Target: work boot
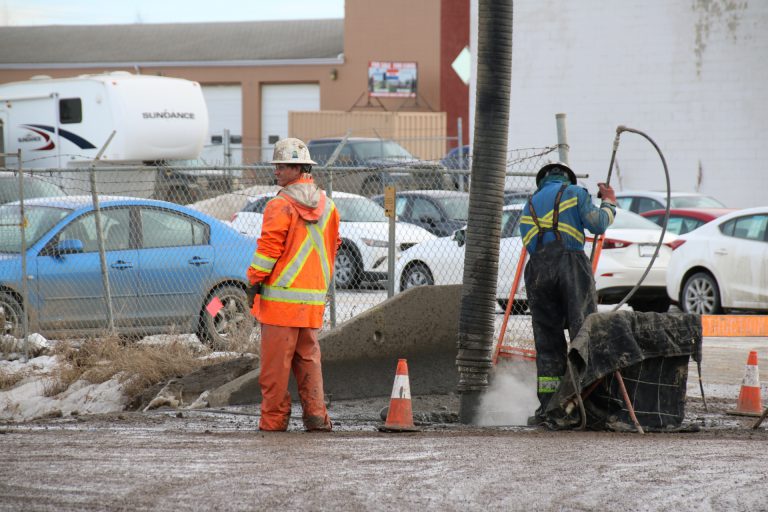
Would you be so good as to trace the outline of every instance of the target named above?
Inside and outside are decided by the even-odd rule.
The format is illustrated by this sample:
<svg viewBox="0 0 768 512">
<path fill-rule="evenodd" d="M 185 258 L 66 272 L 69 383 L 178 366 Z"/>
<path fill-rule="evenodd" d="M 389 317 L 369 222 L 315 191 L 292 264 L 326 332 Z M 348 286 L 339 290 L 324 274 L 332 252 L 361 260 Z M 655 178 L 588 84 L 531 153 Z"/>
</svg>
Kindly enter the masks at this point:
<svg viewBox="0 0 768 512">
<path fill-rule="evenodd" d="M 332 429 L 332 424 L 330 420 L 327 415 L 325 417 L 315 416 L 304 417 L 304 422 L 305 430 L 309 432 L 330 432 Z"/>
</svg>

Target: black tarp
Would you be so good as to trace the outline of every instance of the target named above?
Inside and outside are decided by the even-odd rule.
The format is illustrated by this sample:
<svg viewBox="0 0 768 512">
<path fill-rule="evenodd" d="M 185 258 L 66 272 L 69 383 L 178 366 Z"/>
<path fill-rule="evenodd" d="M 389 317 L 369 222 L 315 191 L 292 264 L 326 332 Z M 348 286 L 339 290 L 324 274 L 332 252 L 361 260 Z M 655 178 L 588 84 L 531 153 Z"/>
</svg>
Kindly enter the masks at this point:
<svg viewBox="0 0 768 512">
<path fill-rule="evenodd" d="M 620 371 L 638 420 L 644 429 L 652 431 L 680 429 L 683 421 L 687 386 L 689 358 L 701 362 L 702 333 L 700 316 L 688 314 L 670 314 L 617 311 L 589 315 L 576 338 L 572 341 L 568 354 L 568 370 L 546 411 L 553 424 L 560 428 L 572 428 L 581 425 L 580 413 L 575 400 L 574 382 L 581 393 L 597 382 L 597 386 L 584 398 L 588 429 L 634 429 L 615 376 L 616 370 Z"/>
</svg>

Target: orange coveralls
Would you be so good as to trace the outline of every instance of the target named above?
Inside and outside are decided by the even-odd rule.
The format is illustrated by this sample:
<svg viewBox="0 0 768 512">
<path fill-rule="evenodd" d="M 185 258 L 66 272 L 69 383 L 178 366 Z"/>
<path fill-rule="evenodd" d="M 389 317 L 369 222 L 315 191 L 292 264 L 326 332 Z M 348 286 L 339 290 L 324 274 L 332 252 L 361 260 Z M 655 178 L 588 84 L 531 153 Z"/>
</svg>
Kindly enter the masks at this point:
<svg viewBox="0 0 768 512">
<path fill-rule="evenodd" d="M 335 205 L 314 183 L 310 175 L 304 174 L 301 178 L 287 185 L 265 207 L 261 234 L 252 263 L 246 273 L 251 284 L 262 283 L 261 294 L 257 296 L 251 313 L 262 323 L 261 366 L 260 383 L 262 395 L 260 430 L 287 430 L 291 407 L 291 399 L 288 386 L 291 369 L 295 374 L 302 406 L 304 426 L 308 430 L 331 430 L 331 424 L 324 401 L 320 348 L 316 337 L 322 325 L 326 294 L 333 275 L 333 266 L 340 241 L 338 234 L 339 216 Z"/>
</svg>

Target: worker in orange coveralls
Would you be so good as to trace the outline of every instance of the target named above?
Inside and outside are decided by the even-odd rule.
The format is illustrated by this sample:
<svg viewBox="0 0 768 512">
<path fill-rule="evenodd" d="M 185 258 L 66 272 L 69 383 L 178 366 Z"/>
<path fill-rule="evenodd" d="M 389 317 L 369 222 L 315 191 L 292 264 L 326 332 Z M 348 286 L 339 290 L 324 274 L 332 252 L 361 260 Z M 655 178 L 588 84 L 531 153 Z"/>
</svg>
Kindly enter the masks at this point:
<svg viewBox="0 0 768 512">
<path fill-rule="evenodd" d="M 304 426 L 307 431 L 330 431 L 332 427 L 325 404 L 318 333 L 323 322 L 326 294 L 332 278 L 335 258 L 339 244 L 339 214 L 333 202 L 315 183 L 310 173 L 314 162 L 305 143 L 293 137 L 276 142 L 271 163 L 275 165 L 274 173 L 281 190 L 265 207 L 261 234 L 247 275 L 250 282 L 249 298 L 254 297 L 251 312 L 261 322 L 261 372 L 259 380 L 262 394 L 260 429 L 270 431 L 287 431 L 291 409 L 291 399 L 288 387 L 290 372 L 294 372 L 302 405 Z"/>
</svg>

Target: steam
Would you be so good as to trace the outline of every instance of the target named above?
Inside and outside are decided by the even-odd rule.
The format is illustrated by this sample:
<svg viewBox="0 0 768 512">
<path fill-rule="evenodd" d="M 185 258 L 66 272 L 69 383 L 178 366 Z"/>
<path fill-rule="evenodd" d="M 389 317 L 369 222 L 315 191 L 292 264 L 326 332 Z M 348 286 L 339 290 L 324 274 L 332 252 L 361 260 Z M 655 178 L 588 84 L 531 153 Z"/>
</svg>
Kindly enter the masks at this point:
<svg viewBox="0 0 768 512">
<path fill-rule="evenodd" d="M 529 362 L 514 362 L 510 364 L 500 364 L 496 366 L 488 391 L 482 397 L 476 424 L 483 426 L 526 425 L 528 416 L 533 415 L 539 404 L 536 392 L 536 376 L 535 363 Z"/>
</svg>

